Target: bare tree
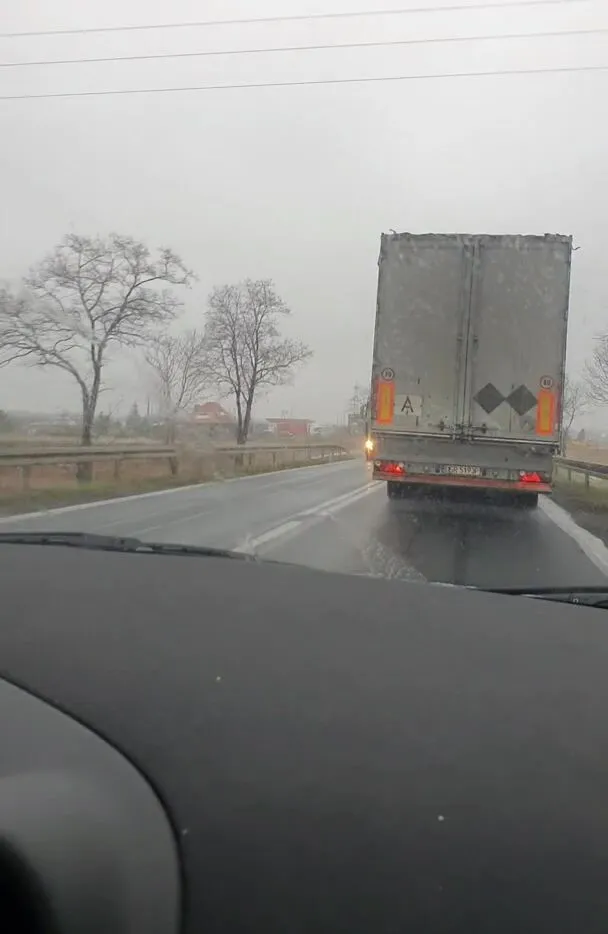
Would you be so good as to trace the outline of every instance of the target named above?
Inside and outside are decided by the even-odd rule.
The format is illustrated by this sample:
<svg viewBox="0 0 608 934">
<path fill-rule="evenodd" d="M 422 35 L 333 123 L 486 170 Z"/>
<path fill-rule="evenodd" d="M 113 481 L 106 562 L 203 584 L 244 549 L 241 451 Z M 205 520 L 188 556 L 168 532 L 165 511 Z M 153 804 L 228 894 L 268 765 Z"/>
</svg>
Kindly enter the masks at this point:
<svg viewBox="0 0 608 934">
<path fill-rule="evenodd" d="M 588 402 L 588 389 L 585 383 L 579 380 L 574 380 L 566 375 L 564 383 L 562 406 L 562 427 L 566 437 L 569 437 L 571 428 L 575 419 L 584 412 Z"/>
<path fill-rule="evenodd" d="M 608 404 L 608 333 L 597 337 L 591 360 L 586 363 L 586 378 L 588 399 L 594 403 L 603 404 Z"/>
<path fill-rule="evenodd" d="M 355 414 L 361 417 L 364 416 L 367 404 L 368 391 L 363 384 L 355 383 L 352 396 L 351 397 L 348 404 L 350 414 Z"/>
<path fill-rule="evenodd" d="M 209 297 L 206 316 L 205 337 L 208 373 L 212 381 L 223 391 L 234 398 L 237 414 L 237 443 L 244 444 L 248 436 L 253 405 L 257 393 L 265 388 L 290 382 L 296 367 L 312 356 L 312 351 L 302 342 L 281 337 L 279 328 L 280 320 L 290 315 L 290 309 L 277 294 L 271 280 L 247 280 L 239 284 L 216 287 Z"/>
<path fill-rule="evenodd" d="M 14 361 L 23 361 L 30 365 L 55 368 L 69 374 L 78 384 L 82 402 L 82 444 L 91 444 L 93 425 L 108 351 L 112 345 L 135 346 L 146 342 L 155 327 L 172 320 L 181 305 L 166 286 L 188 285 L 192 276 L 178 256 L 168 249 L 162 249 L 155 258 L 144 244 L 131 238 L 113 234 L 104 239 L 69 234 L 24 280 L 25 290 L 18 296 L 0 292 L 0 365 Z"/>
<path fill-rule="evenodd" d="M 178 335 L 161 334 L 150 340 L 145 350 L 145 360 L 153 372 L 160 412 L 166 427 L 166 442 L 171 445 L 175 440 L 177 415 L 194 404 L 206 384 L 205 348 L 203 334 L 195 329 L 186 331 Z"/>
</svg>

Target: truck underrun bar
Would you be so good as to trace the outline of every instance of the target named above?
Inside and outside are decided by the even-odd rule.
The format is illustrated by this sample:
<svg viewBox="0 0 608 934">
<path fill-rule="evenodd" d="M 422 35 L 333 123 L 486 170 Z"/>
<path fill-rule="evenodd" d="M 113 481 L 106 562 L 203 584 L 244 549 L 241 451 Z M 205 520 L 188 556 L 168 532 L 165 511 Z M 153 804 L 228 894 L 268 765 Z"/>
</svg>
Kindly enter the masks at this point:
<svg viewBox="0 0 608 934">
<path fill-rule="evenodd" d="M 535 493 L 552 493 L 552 487 L 550 483 L 542 482 L 508 481 L 482 478 L 460 477 L 446 475 L 434 476 L 387 472 L 375 468 L 372 479 L 391 481 L 407 484 L 426 485 L 432 485 L 444 487 L 464 487 L 480 489 L 486 489 Z"/>
<path fill-rule="evenodd" d="M 439 441 L 448 445 L 453 441 L 461 441 L 471 444 L 513 446 L 530 447 L 531 444 L 540 450 L 545 450 L 557 453 L 559 449 L 559 442 L 555 439 L 549 440 L 533 436 L 525 438 L 491 436 L 487 435 L 471 434 L 464 435 L 458 434 L 445 435 L 434 432 L 420 432 L 390 431 L 372 426 L 370 434 L 381 441 L 389 441 L 427 438 L 434 441 Z"/>
</svg>

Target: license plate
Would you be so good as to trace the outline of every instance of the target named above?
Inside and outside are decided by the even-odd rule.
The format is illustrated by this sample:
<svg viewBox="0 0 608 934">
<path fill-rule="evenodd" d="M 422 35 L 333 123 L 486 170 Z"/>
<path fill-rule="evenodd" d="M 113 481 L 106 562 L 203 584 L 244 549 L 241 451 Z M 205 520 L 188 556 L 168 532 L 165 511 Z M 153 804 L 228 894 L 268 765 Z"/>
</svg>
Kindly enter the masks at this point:
<svg viewBox="0 0 608 934">
<path fill-rule="evenodd" d="M 441 473 L 451 475 L 476 477 L 481 475 L 481 469 L 480 467 L 464 465 L 443 465 L 441 468 Z"/>
</svg>

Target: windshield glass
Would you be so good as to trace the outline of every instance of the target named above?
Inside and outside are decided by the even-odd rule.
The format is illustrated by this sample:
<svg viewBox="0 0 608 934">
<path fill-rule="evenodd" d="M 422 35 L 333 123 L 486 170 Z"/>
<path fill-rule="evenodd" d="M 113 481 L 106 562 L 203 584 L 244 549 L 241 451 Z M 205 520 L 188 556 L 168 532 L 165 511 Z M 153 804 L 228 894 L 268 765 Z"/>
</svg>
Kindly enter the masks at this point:
<svg viewBox="0 0 608 934">
<path fill-rule="evenodd" d="M 607 135 L 595 105 L 608 81 L 608 7 L 574 0 L 521 0 L 410 5 L 391 0 L 308 2 L 182 1 L 169 15 L 161 1 L 109 0 L 103 6 L 24 0 L 0 11 L 3 202 L 0 303 L 0 530 L 88 532 L 227 549 L 349 574 L 499 588 L 602 585 L 608 573 L 608 332 L 604 315 L 602 186 Z"/>
</svg>

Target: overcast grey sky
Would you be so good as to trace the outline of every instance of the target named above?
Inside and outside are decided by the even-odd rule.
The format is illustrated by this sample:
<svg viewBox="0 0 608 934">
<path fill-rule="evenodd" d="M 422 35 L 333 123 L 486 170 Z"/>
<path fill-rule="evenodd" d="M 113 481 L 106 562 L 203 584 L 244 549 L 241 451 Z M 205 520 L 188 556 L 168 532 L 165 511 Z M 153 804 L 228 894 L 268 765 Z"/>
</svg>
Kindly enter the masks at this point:
<svg viewBox="0 0 608 934">
<path fill-rule="evenodd" d="M 113 230 L 176 249 L 201 278 L 187 299 L 186 325 L 201 323 L 205 296 L 213 285 L 247 277 L 270 277 L 293 310 L 290 332 L 310 343 L 316 355 L 290 386 L 261 399 L 258 412 L 268 416 L 284 410 L 326 422 L 343 410 L 354 382 L 369 379 L 379 239 L 382 230 L 538 233 L 573 233 L 577 246 L 573 271 L 569 345 L 570 369 L 579 371 L 596 331 L 608 325 L 608 287 L 603 269 L 608 241 L 607 179 L 608 134 L 604 103 L 608 96 L 608 70 L 350 84 L 0 101 L 2 205 L 0 278 L 18 278 L 68 231 L 101 235 Z M 0 96 L 57 92 L 427 74 L 608 64 L 608 3 L 604 0 L 567 0 L 556 4 L 487 9 L 429 12 L 454 0 L 176 0 L 170 6 L 160 0 L 5 0 L 0 6 L 0 32 L 7 32 L 426 7 L 427 13 L 314 21 L 0 39 L 0 62 L 336 43 L 595 29 L 591 35 L 161 60 L 139 62 L 0 68 Z M 0 371 L 0 408 L 79 408 L 74 385 L 64 376 L 14 368 Z M 101 405 L 146 399 L 143 371 L 132 360 L 118 359 L 108 374 L 113 388 Z"/>
</svg>

